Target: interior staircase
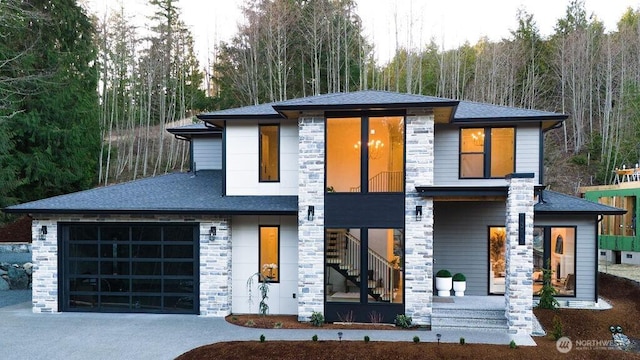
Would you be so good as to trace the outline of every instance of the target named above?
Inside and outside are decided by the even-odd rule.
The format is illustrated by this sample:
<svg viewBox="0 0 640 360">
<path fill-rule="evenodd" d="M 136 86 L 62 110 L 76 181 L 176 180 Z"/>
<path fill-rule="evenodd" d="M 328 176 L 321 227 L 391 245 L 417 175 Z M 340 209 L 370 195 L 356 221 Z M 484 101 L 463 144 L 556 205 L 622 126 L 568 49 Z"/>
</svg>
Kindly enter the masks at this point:
<svg viewBox="0 0 640 360">
<path fill-rule="evenodd" d="M 361 286 L 361 241 L 357 237 L 346 231 L 329 232 L 326 236 L 326 265 L 332 268 L 342 275 L 349 284 L 345 287 L 359 290 Z M 370 249 L 368 249 L 367 291 L 368 295 L 376 301 L 383 302 L 391 302 L 393 299 L 397 290 L 397 284 L 395 284 L 394 265 L 388 261 L 381 255 Z"/>
</svg>

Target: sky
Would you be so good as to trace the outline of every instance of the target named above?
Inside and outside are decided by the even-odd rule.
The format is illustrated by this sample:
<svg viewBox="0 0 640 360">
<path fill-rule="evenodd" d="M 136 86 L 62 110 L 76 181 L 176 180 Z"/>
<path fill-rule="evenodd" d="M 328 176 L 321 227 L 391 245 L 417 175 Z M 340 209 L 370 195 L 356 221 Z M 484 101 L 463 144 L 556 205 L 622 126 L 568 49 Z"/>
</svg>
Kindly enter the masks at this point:
<svg viewBox="0 0 640 360">
<path fill-rule="evenodd" d="M 467 41 L 472 44 L 485 36 L 494 42 L 510 36 L 510 31 L 517 27 L 516 16 L 519 7 L 531 13 L 543 36 L 550 35 L 558 19 L 564 17 L 569 0 L 356 0 L 359 14 L 363 22 L 365 36 L 375 45 L 376 57 L 381 64 L 393 57 L 396 41 L 405 47 L 418 48 L 433 39 L 441 48 L 448 49 L 455 48 Z M 243 21 L 240 6 L 244 0 L 179 0 L 178 5 L 182 10 L 181 15 L 183 20 L 192 30 L 196 44 L 196 51 L 202 65 L 207 62 L 207 55 L 212 52 L 215 44 L 222 40 L 228 40 L 235 34 L 238 23 Z M 593 13 L 605 26 L 606 31 L 615 31 L 617 22 L 628 7 L 640 9 L 640 0 L 585 0 L 585 6 L 588 15 Z M 144 28 L 151 11 L 145 7 L 147 0 L 123 0 L 125 5 L 125 11 L 133 17 L 135 22 Z M 107 0 L 84 0 L 91 12 L 101 15 L 118 7 L 121 1 Z"/>
</svg>

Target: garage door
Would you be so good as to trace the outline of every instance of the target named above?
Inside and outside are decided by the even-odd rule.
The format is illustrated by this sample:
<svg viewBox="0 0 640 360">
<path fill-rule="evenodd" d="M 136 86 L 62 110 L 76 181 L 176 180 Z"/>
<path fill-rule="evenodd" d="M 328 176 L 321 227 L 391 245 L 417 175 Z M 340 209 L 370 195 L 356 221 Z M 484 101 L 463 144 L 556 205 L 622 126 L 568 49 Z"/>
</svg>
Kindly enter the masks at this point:
<svg viewBox="0 0 640 360">
<path fill-rule="evenodd" d="M 62 265 L 61 298 L 64 311 L 132 312 L 175 313 L 198 313 L 198 224 L 89 224 L 82 224 L 65 224 L 60 227 L 62 243 Z"/>
</svg>

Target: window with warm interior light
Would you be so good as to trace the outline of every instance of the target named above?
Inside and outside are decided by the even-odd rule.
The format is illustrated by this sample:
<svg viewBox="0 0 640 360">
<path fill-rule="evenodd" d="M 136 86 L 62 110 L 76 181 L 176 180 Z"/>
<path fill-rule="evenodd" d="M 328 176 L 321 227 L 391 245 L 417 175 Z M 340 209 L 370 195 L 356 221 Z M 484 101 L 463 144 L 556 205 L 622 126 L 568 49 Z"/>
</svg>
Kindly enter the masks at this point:
<svg viewBox="0 0 640 360">
<path fill-rule="evenodd" d="M 279 146 L 279 125 L 259 125 L 259 160 L 260 164 L 259 181 L 262 182 L 275 182 L 279 181 L 279 155 L 280 151 Z"/>
<path fill-rule="evenodd" d="M 551 284 L 557 291 L 557 296 L 575 296 L 576 244 L 576 227 L 560 227 L 544 226 L 534 228 L 533 235 L 533 269 L 532 278 L 534 295 L 538 295 L 543 285 L 543 269 L 548 268 L 552 271 Z M 489 227 L 489 294 L 504 294 L 505 290 L 506 266 L 506 227 Z"/>
<path fill-rule="evenodd" d="M 270 282 L 279 282 L 279 272 L 280 268 L 279 257 L 279 226 L 260 226 L 259 237 L 260 235 L 259 244 L 259 267 L 258 271 Z"/>
<path fill-rule="evenodd" d="M 327 118 L 327 130 L 326 151 L 327 161 L 326 184 L 327 192 L 404 192 L 404 117 L 400 116 Z"/>
<path fill-rule="evenodd" d="M 460 178 L 501 178 L 515 171 L 515 128 L 488 128 L 464 128 L 460 130 Z"/>
</svg>

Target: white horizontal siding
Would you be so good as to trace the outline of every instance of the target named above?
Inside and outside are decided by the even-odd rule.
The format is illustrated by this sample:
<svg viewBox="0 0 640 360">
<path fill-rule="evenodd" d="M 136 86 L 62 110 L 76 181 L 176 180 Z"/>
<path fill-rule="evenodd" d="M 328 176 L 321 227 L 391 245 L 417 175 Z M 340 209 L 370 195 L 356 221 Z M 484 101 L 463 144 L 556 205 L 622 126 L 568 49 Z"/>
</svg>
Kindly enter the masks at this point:
<svg viewBox="0 0 640 360">
<path fill-rule="evenodd" d="M 298 249 L 297 216 L 234 216 L 232 222 L 232 313 L 238 314 L 249 313 L 258 313 L 258 304 L 260 300 L 260 292 L 257 287 L 258 284 L 254 276 L 254 286 L 252 292 L 252 303 L 249 303 L 247 284 L 249 277 L 258 271 L 259 241 L 259 225 L 280 225 L 280 272 L 280 282 L 270 284 L 267 302 L 270 314 L 285 314 L 294 315 L 298 313 L 297 297 L 292 296 L 298 292 Z"/>
<path fill-rule="evenodd" d="M 228 124 L 226 128 L 226 195 L 298 195 L 298 128 L 296 122 L 290 122 L 282 123 L 280 129 L 280 182 L 259 182 L 259 122 L 244 122 Z"/>
<path fill-rule="evenodd" d="M 218 170 L 222 169 L 222 138 L 192 137 L 193 154 L 194 170 Z"/>
<path fill-rule="evenodd" d="M 507 182 L 503 179 L 459 179 L 459 128 L 451 126 L 441 126 L 435 127 L 434 147 L 435 145 L 434 172 L 434 185 L 439 186 L 506 186 Z M 518 126 L 516 132 L 516 172 L 525 173 L 535 173 L 535 182 L 539 183 L 539 157 L 540 153 L 539 148 L 540 139 L 538 127 L 534 125 Z"/>
</svg>

